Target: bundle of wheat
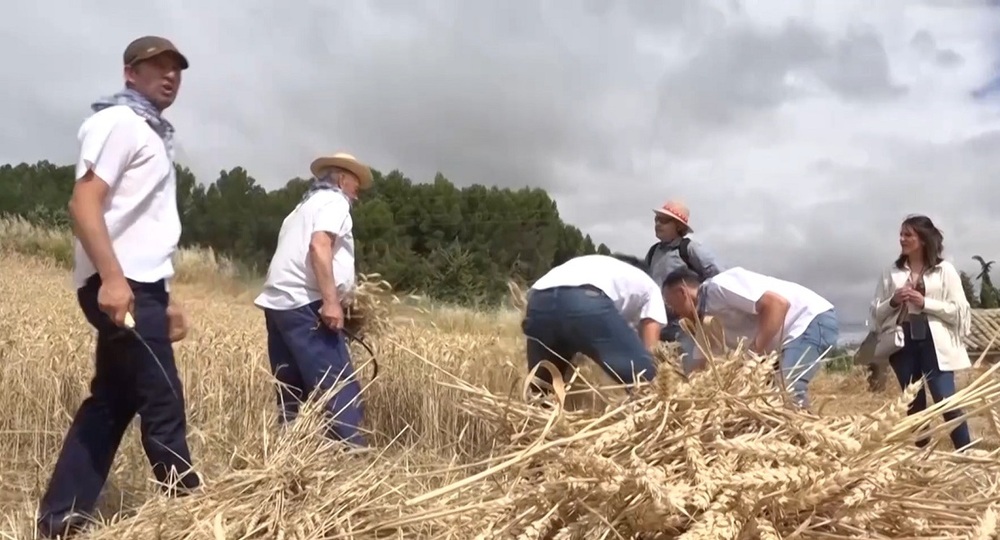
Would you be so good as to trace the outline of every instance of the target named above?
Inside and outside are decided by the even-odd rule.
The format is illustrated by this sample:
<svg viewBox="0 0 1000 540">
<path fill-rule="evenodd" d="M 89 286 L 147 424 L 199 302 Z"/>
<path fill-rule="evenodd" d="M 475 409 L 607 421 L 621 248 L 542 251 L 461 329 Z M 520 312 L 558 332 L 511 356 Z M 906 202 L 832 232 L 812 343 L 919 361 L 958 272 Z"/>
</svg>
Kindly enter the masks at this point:
<svg viewBox="0 0 1000 540">
<path fill-rule="evenodd" d="M 792 409 L 773 383 L 775 357 L 761 358 L 738 349 L 711 361 L 711 369 L 685 380 L 678 370 L 662 370 L 655 383 L 626 402 L 598 411 L 563 411 L 557 404 L 567 390 L 556 384 L 556 409 L 505 400 L 470 387 L 470 410 L 511 434 L 505 456 L 490 461 L 486 471 L 408 501 L 421 507 L 405 522 L 438 521 L 437 528 L 470 538 L 727 538 L 856 538 L 941 537 L 996 538 L 1000 464 L 996 457 L 918 449 L 913 442 L 922 435 L 938 441 L 954 424 L 929 426 L 946 407 L 964 407 L 966 415 L 996 410 L 1000 389 L 994 367 L 953 397 L 917 415 L 906 416 L 907 404 L 919 389 L 919 383 L 907 388 L 898 400 L 869 415 L 834 419 Z M 449 508 L 465 508 L 462 513 L 445 518 Z"/>
<path fill-rule="evenodd" d="M 392 286 L 377 274 L 358 274 L 355 291 L 351 304 L 345 311 L 345 327 L 352 335 L 361 338 L 371 335 L 379 335 L 388 328 L 390 318 L 389 313 L 391 304 L 398 302 L 398 298 L 392 294 Z"/>
</svg>

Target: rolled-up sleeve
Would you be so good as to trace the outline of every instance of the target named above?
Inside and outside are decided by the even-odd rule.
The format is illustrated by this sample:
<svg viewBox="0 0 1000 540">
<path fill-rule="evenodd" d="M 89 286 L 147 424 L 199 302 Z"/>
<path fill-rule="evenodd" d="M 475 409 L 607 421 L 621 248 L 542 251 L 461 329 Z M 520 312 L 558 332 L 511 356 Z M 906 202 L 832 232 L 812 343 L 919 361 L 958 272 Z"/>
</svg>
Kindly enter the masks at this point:
<svg viewBox="0 0 1000 540">
<path fill-rule="evenodd" d="M 350 210 L 349 203 L 341 197 L 333 197 L 330 201 L 325 203 L 317 209 L 313 222 L 312 232 L 326 232 L 339 237 L 345 235 L 349 232 L 350 220 L 349 222 Z"/>
<path fill-rule="evenodd" d="M 75 169 L 76 182 L 82 180 L 90 170 L 111 188 L 115 187 L 137 152 L 138 146 L 138 132 L 136 128 L 136 119 L 129 117 L 130 112 L 109 111 L 101 116 L 91 117 L 80 130 L 79 137 L 80 149 Z"/>
</svg>

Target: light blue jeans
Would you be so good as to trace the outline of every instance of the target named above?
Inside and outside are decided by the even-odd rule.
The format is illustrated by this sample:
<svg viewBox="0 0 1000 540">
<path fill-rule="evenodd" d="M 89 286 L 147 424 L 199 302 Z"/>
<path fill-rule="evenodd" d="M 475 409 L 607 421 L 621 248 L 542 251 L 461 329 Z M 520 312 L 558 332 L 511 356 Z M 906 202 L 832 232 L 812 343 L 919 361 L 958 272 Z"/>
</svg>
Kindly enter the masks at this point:
<svg viewBox="0 0 1000 540">
<path fill-rule="evenodd" d="M 809 404 L 807 392 L 809 382 L 818 374 L 821 368 L 819 357 L 830 348 L 836 346 L 839 338 L 839 328 L 835 311 L 831 309 L 816 316 L 802 334 L 783 347 L 780 367 L 784 386 L 791 389 L 793 399 L 799 407 L 807 408 Z"/>
</svg>

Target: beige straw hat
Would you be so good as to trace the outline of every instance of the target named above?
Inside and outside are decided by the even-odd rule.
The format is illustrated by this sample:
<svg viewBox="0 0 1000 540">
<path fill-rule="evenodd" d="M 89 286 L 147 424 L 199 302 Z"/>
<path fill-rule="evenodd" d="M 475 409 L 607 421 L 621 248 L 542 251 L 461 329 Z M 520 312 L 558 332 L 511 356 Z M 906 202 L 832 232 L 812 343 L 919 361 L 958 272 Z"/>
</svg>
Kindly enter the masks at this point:
<svg viewBox="0 0 1000 540">
<path fill-rule="evenodd" d="M 332 167 L 336 167 L 344 169 L 355 175 L 360 180 L 360 189 L 366 189 L 370 188 L 373 182 L 373 178 L 371 170 L 369 166 L 360 162 L 351 154 L 339 152 L 327 157 L 320 157 L 314 160 L 310 167 L 311 173 L 318 178 L 320 177 L 324 170 Z"/>
</svg>

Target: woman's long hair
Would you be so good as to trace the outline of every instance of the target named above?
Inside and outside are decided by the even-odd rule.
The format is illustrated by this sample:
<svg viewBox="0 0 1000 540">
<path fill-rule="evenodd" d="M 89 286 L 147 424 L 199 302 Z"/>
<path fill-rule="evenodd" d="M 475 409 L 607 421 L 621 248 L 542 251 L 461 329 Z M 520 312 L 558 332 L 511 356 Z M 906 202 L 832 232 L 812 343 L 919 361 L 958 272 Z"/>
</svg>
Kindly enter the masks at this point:
<svg viewBox="0 0 1000 540">
<path fill-rule="evenodd" d="M 933 268 L 937 267 L 939 263 L 943 261 L 942 255 L 943 251 L 943 236 L 940 230 L 937 228 L 929 217 L 922 215 L 910 215 L 902 222 L 901 227 L 909 227 L 916 234 L 923 244 L 922 248 L 924 263 L 927 268 Z M 907 261 L 907 255 L 901 254 L 894 263 L 897 268 L 902 269 Z"/>
</svg>

